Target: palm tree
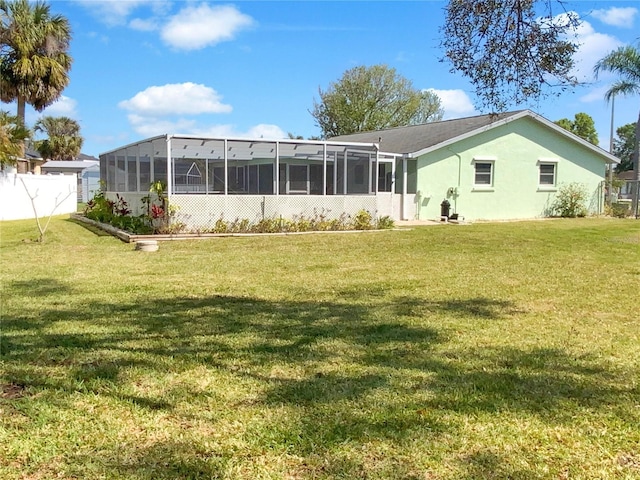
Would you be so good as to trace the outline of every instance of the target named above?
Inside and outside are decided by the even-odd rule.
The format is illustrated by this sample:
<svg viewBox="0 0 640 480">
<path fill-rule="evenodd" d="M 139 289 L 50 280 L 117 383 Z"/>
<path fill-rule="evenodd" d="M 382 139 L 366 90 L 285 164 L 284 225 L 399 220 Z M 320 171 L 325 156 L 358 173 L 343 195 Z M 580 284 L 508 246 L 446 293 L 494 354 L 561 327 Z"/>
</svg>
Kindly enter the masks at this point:
<svg viewBox="0 0 640 480">
<path fill-rule="evenodd" d="M 24 125 L 25 115 L 25 104 L 31 104 L 37 111 L 41 111 L 58 99 L 69 81 L 68 72 L 73 60 L 67 52 L 71 37 L 71 30 L 68 20 L 60 15 L 52 15 L 48 5 L 40 0 L 32 3 L 28 0 L 0 0 L 0 101 L 7 102 L 17 101 L 17 115 Z"/>
<path fill-rule="evenodd" d="M 632 46 L 624 46 L 613 51 L 597 62 L 594 68 L 596 78 L 601 71 L 608 71 L 617 74 L 619 78 L 611 86 L 604 96 L 608 102 L 618 95 L 636 95 L 640 94 L 640 49 Z M 635 172 L 636 180 L 636 184 L 633 205 L 633 211 L 637 216 L 640 185 L 640 112 L 636 123 L 635 130 L 636 136 L 632 163 Z"/>
<path fill-rule="evenodd" d="M 10 115 L 7 111 L 0 111 L 0 168 L 4 168 L 7 165 L 14 165 L 21 154 L 25 139 L 30 138 L 30 133 L 28 129 L 23 126 L 17 116 Z"/>
<path fill-rule="evenodd" d="M 71 160 L 77 157 L 81 150 L 83 143 L 83 139 L 80 133 L 80 126 L 77 121 L 67 117 L 58 117 L 46 116 L 39 119 L 34 128 L 35 132 L 43 132 L 47 134 L 47 139 L 36 142 L 36 148 L 44 159 L 59 160 Z"/>
</svg>

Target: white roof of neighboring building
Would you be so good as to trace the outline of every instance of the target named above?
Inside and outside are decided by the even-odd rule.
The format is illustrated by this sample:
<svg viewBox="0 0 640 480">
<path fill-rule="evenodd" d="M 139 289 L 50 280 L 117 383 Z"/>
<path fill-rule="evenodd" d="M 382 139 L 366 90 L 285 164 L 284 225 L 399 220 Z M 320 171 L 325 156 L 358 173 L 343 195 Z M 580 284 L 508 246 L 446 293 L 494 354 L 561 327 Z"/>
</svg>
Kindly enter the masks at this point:
<svg viewBox="0 0 640 480">
<path fill-rule="evenodd" d="M 99 165 L 99 161 L 93 160 L 73 160 L 71 161 L 48 161 L 41 166 L 42 170 L 54 170 L 58 171 L 63 170 L 70 170 L 79 171 L 92 166 Z"/>
</svg>

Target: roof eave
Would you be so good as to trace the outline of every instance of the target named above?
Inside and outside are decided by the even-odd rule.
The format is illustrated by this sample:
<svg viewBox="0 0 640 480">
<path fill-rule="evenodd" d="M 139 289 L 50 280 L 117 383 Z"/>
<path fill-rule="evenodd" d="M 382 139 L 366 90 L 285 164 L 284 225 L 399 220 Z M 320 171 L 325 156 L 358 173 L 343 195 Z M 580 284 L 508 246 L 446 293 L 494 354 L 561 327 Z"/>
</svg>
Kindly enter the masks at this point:
<svg viewBox="0 0 640 480">
<path fill-rule="evenodd" d="M 485 126 L 472 130 L 463 134 L 415 152 L 407 153 L 407 158 L 416 158 L 442 148 L 444 148 L 467 138 L 473 137 L 478 134 L 509 123 L 524 117 L 528 116 L 576 142 L 581 144 L 601 156 L 605 157 L 609 161 L 606 163 L 620 163 L 619 159 L 598 146 L 594 145 L 539 115 L 529 110 L 523 110 L 503 119 L 497 121 Z"/>
</svg>

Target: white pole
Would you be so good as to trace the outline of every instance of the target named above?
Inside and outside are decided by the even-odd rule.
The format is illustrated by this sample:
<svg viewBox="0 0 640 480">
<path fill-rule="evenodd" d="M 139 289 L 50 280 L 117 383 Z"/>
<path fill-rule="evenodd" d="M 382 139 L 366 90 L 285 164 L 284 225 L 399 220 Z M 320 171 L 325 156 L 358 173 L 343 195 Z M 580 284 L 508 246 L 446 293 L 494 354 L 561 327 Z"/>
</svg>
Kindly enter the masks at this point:
<svg viewBox="0 0 640 480">
<path fill-rule="evenodd" d="M 172 194 L 173 187 L 172 182 L 172 163 L 171 140 L 171 136 L 167 135 L 166 143 L 167 155 L 167 195 L 169 198 Z"/>
<path fill-rule="evenodd" d="M 274 193 L 277 197 L 279 194 L 279 154 L 280 144 L 277 140 L 276 142 L 276 146 L 275 155 L 276 153 L 275 162 L 274 183 L 274 189 L 275 191 Z"/>
<path fill-rule="evenodd" d="M 325 142 L 323 145 L 323 191 L 322 195 L 326 197 L 327 185 L 327 146 Z"/>
<path fill-rule="evenodd" d="M 224 195 L 227 196 L 228 194 L 228 143 L 227 139 L 224 139 Z"/>
<path fill-rule="evenodd" d="M 343 195 L 347 195 L 347 166 L 348 150 L 345 149 L 343 156 L 344 160 L 343 173 Z"/>
</svg>

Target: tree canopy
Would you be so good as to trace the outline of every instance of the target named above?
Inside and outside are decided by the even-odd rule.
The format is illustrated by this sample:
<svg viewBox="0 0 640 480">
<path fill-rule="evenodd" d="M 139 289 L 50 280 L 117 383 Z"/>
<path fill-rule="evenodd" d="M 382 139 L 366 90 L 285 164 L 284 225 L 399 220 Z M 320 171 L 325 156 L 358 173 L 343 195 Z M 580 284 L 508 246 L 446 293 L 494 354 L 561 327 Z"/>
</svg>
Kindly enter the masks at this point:
<svg viewBox="0 0 640 480">
<path fill-rule="evenodd" d="M 549 87 L 558 86 L 555 92 L 559 94 L 563 89 L 576 84 L 577 80 L 570 75 L 577 45 L 569 40 L 567 34 L 578 25 L 578 17 L 563 10 L 553 11 L 554 4 L 562 5 L 561 0 L 448 0 L 445 22 L 441 29 L 444 56 L 442 60 L 450 62 L 452 72 L 462 73 L 475 86 L 476 108 L 496 112 L 504 111 L 512 104 L 518 105 L 549 95 L 552 91 Z"/>
<path fill-rule="evenodd" d="M 370 67 L 360 66 L 347 70 L 337 82 L 331 84 L 325 91 L 319 89 L 320 101 L 314 101 L 314 107 L 311 113 L 320 129 L 323 138 L 421 123 L 440 120 L 443 115 L 440 99 L 435 93 L 428 91 L 421 91 L 414 88 L 412 82 L 398 74 L 395 69 L 382 65 L 375 65 Z"/>
<path fill-rule="evenodd" d="M 5 111 L 0 111 L 0 168 L 9 165 L 14 165 L 22 152 L 24 141 L 30 137 L 30 133 L 17 116 L 12 115 Z"/>
<path fill-rule="evenodd" d="M 590 115 L 581 112 L 576 114 L 573 120 L 565 118 L 559 120 L 554 123 L 597 146 L 599 142 L 594 120 Z"/>
<path fill-rule="evenodd" d="M 73 61 L 68 53 L 71 31 L 68 20 L 60 15 L 51 15 L 49 6 L 40 0 L 33 2 L 26 0 L 0 0 L 0 99 L 4 102 L 17 101 L 17 114 L 24 124 L 25 112 L 25 104 L 31 104 L 37 111 L 41 111 L 58 99 L 69 81 L 68 72 Z"/>
<path fill-rule="evenodd" d="M 622 161 L 616 166 L 616 171 L 619 173 L 625 171 L 633 170 L 633 156 L 636 140 L 636 123 L 630 123 L 617 128 L 616 132 L 617 138 L 614 139 L 613 146 L 613 154 Z"/>
<path fill-rule="evenodd" d="M 619 48 L 613 51 L 597 62 L 594 68 L 594 72 L 597 77 L 601 71 L 607 71 L 615 74 L 619 77 L 611 86 L 604 96 L 607 101 L 612 100 L 615 96 L 622 95 L 636 95 L 640 94 L 640 48 L 628 45 Z M 635 127 L 635 135 L 633 152 L 632 157 L 632 169 L 635 170 L 635 175 L 638 182 L 635 187 L 632 207 L 632 211 L 638 216 L 640 197 L 640 112 Z"/>
<path fill-rule="evenodd" d="M 43 159 L 58 160 L 71 160 L 77 157 L 81 150 L 83 143 L 83 139 L 80 133 L 80 125 L 73 119 L 66 117 L 58 117 L 44 116 L 36 124 L 34 130 L 37 132 L 45 132 L 48 138 L 36 142 L 35 147 L 42 156 Z"/>
</svg>

